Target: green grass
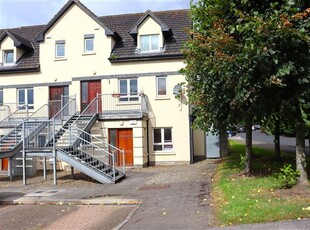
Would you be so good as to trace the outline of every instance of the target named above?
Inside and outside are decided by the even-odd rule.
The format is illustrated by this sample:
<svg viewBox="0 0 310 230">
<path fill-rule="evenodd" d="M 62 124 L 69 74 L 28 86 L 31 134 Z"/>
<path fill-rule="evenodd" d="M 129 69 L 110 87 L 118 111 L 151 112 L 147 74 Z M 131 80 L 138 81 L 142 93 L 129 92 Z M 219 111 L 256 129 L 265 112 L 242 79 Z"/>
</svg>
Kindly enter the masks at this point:
<svg viewBox="0 0 310 230">
<path fill-rule="evenodd" d="M 226 225 L 273 221 L 289 219 L 306 218 L 310 218 L 310 211 L 302 209 L 310 206 L 310 198 L 301 196 L 281 196 L 276 190 L 280 188 L 281 184 L 277 179 L 276 174 L 285 163 L 290 163 L 294 164 L 294 156 L 287 154 L 282 154 L 282 160 L 275 160 L 273 151 L 256 148 L 253 148 L 253 169 L 255 177 L 245 177 L 240 162 L 240 154 L 243 154 L 245 150 L 243 145 L 236 142 L 230 142 L 231 152 L 232 153 L 230 157 L 219 165 L 217 172 L 214 178 L 213 189 L 213 193 L 216 215 L 218 218 L 219 225 Z"/>
</svg>

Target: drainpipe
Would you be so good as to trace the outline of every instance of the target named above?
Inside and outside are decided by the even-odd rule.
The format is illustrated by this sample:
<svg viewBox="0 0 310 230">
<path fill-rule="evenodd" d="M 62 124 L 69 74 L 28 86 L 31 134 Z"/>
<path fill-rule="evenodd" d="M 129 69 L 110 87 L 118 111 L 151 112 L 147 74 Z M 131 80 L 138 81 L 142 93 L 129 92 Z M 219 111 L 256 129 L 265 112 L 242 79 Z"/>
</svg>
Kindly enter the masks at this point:
<svg viewBox="0 0 310 230">
<path fill-rule="evenodd" d="M 189 126 L 189 131 L 190 147 L 190 164 L 193 164 L 194 162 L 194 153 L 193 136 L 192 122 L 191 109 L 191 105 L 189 102 L 188 106 L 188 110 Z"/>
<path fill-rule="evenodd" d="M 147 134 L 146 132 L 147 136 L 147 165 L 149 168 L 150 164 L 150 158 L 149 143 L 149 118 L 147 121 Z"/>
</svg>

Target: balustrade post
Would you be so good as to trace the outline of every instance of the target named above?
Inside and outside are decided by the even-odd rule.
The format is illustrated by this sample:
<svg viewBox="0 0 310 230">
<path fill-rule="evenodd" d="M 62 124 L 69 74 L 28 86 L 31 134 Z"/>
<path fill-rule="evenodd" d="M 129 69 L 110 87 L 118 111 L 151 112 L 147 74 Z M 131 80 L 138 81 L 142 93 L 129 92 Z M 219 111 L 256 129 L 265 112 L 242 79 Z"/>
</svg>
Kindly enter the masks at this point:
<svg viewBox="0 0 310 230">
<path fill-rule="evenodd" d="M 126 166 L 125 163 L 126 165 L 125 160 L 124 148 L 122 149 L 123 163 L 123 171 L 126 176 Z"/>
<path fill-rule="evenodd" d="M 26 159 L 25 144 L 25 121 L 23 121 L 22 128 L 22 137 L 23 143 L 22 141 L 23 146 L 22 151 L 22 157 L 23 161 L 22 159 L 23 165 L 23 185 L 26 185 Z"/>
<path fill-rule="evenodd" d="M 97 97 L 96 102 L 96 113 L 100 112 L 99 111 L 99 95 L 97 92 L 96 99 Z"/>
<path fill-rule="evenodd" d="M 54 136 L 53 141 L 53 171 L 54 181 L 54 185 L 57 185 L 57 172 L 56 157 L 56 146 L 55 133 L 56 135 L 55 128 L 55 118 L 53 118 L 53 138 Z"/>
</svg>

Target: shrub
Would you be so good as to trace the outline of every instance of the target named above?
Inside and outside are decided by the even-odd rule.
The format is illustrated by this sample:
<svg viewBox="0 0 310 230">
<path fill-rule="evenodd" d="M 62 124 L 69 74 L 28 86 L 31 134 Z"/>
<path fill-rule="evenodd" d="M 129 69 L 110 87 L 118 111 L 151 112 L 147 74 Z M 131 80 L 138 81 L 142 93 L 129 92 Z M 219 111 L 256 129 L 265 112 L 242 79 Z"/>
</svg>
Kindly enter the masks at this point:
<svg viewBox="0 0 310 230">
<path fill-rule="evenodd" d="M 278 175 L 278 179 L 279 179 L 281 183 L 283 188 L 290 188 L 294 186 L 297 182 L 297 179 L 300 174 L 299 171 L 296 170 L 292 168 L 291 164 L 285 164 L 281 169 L 280 167 L 280 172 Z"/>
</svg>

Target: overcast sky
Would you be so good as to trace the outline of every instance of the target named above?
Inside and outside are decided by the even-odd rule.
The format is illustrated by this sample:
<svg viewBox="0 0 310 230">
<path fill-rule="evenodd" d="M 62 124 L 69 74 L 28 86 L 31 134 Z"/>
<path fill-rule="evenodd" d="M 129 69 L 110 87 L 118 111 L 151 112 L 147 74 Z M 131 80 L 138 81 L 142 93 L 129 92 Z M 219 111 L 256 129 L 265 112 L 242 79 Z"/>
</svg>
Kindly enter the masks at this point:
<svg viewBox="0 0 310 230">
<path fill-rule="evenodd" d="M 24 26 L 46 24 L 61 8 L 68 0 L 0 0 L 0 29 Z M 177 9 L 188 9 L 190 0 L 80 0 L 82 3 L 98 16 L 112 15 L 115 14 L 129 13 L 144 12 L 149 9 L 153 11 Z"/>
</svg>

